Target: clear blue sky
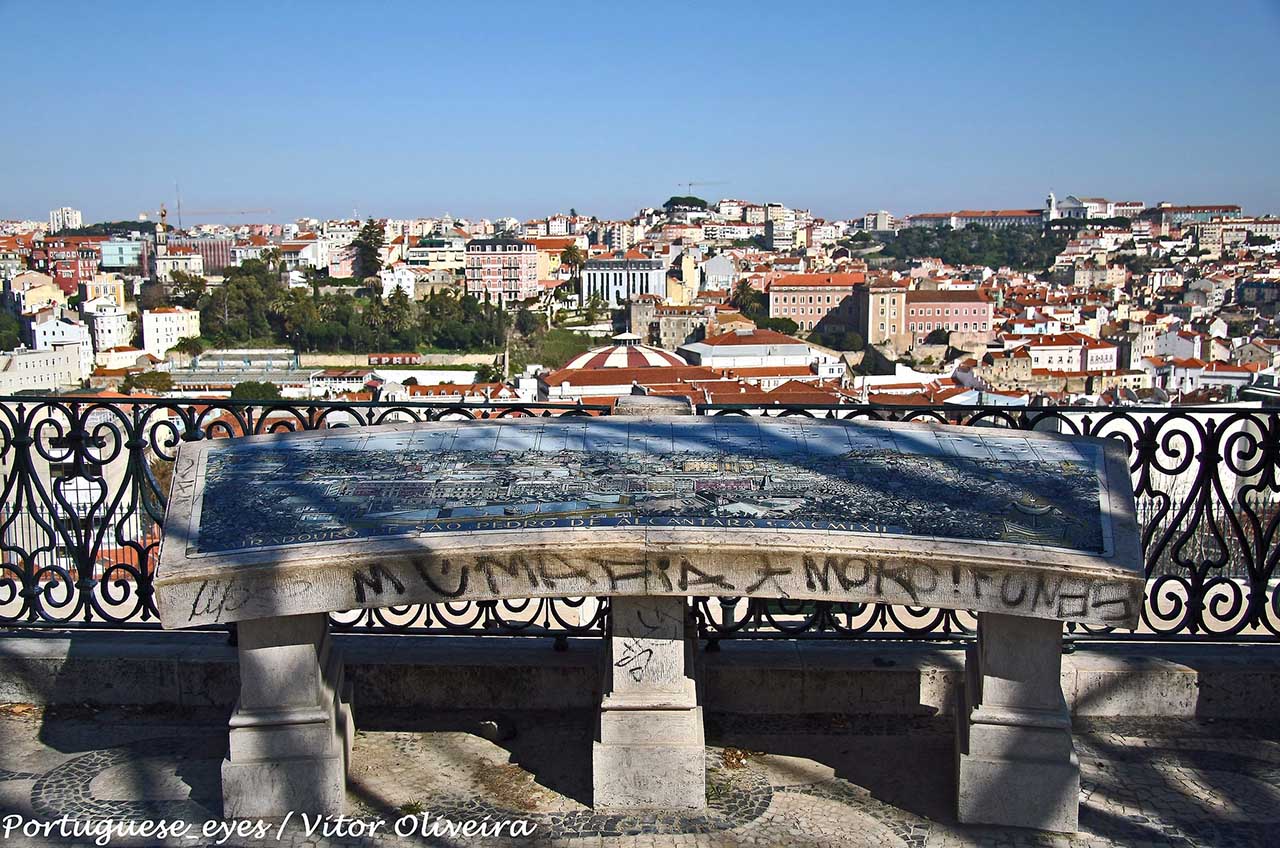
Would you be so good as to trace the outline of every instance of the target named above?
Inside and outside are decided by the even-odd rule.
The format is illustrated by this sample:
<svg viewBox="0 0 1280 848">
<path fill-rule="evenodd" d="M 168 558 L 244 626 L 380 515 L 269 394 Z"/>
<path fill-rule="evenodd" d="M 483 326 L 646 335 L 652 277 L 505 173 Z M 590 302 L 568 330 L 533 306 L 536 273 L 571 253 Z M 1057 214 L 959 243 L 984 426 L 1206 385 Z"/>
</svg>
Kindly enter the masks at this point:
<svg viewBox="0 0 1280 848">
<path fill-rule="evenodd" d="M 186 209 L 270 207 L 277 221 L 299 216 L 376 215 L 532 216 L 570 209 L 609 218 L 662 202 L 688 180 L 724 181 L 694 193 L 784 202 L 834 218 L 884 207 L 898 214 L 955 208 L 1040 206 L 1047 191 L 1159 202 L 1240 202 L 1248 212 L 1280 212 L 1280 2 L 759 3 L 263 3 L 37 3 L 0 0 L 0 100 L 5 118 L 0 140 L 0 217 L 44 217 L 52 206 L 79 206 L 88 220 L 127 218 L 172 200 L 178 181 Z"/>
</svg>

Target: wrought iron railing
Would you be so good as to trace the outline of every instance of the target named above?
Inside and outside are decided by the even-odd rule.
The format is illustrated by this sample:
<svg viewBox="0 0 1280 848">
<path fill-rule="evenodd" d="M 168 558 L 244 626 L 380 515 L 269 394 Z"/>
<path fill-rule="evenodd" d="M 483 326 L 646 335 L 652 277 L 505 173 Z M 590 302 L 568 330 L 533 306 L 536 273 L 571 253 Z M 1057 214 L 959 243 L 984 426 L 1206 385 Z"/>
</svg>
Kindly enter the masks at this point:
<svg viewBox="0 0 1280 848">
<path fill-rule="evenodd" d="M 609 414 L 609 406 L 527 403 L 452 404 L 448 403 L 252 402 L 64 396 L 0 398 L 0 627 L 157 627 L 152 581 L 172 460 L 180 441 L 329 427 L 359 427 L 391 422 L 528 416 Z M 1280 590 L 1275 581 L 1280 511 L 1280 408 L 1229 405 L 1192 408 L 1125 408 L 841 405 L 799 407 L 725 404 L 698 406 L 698 415 L 788 415 L 942 423 L 1062 432 L 1119 439 L 1129 450 L 1146 558 L 1148 595 L 1139 629 L 1124 633 L 1073 628 L 1074 638 L 1275 639 L 1280 633 Z M 972 635 L 973 617 L 963 612 L 886 605 L 701 598 L 692 601 L 702 636 L 713 642 L 727 638 L 828 638 L 955 639 Z M 418 605 L 334 614 L 338 629 L 519 635 L 586 635 L 603 633 L 609 604 L 598 598 Z"/>
</svg>

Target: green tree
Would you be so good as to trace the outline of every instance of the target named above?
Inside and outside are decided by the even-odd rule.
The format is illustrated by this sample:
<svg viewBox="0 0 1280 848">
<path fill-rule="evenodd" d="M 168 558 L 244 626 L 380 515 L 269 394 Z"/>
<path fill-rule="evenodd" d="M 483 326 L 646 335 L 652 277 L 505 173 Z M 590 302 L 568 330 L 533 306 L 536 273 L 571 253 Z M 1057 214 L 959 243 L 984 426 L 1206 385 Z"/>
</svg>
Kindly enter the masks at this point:
<svg viewBox="0 0 1280 848">
<path fill-rule="evenodd" d="M 668 211 L 675 209 L 694 209 L 705 210 L 708 205 L 707 200 L 694 196 L 672 196 L 663 204 L 663 208 Z"/>
<path fill-rule="evenodd" d="M 545 323 L 542 317 L 525 308 L 521 308 L 517 313 L 514 325 L 516 330 L 523 336 L 531 336 L 545 328 Z"/>
<path fill-rule="evenodd" d="M 561 264 L 570 268 L 571 278 L 576 287 L 587 258 L 585 253 L 576 243 L 572 243 L 564 248 L 560 254 L 560 258 Z"/>
<path fill-rule="evenodd" d="M 279 387 L 275 383 L 259 381 L 243 381 L 236 384 L 231 390 L 230 398 L 234 400 L 259 400 L 263 401 L 276 400 L 281 398 Z"/>
<path fill-rule="evenodd" d="M 223 285 L 216 288 L 203 300 L 200 307 L 202 335 L 218 346 L 224 346 L 259 341 L 284 342 L 278 327 L 277 312 L 287 290 L 277 275 L 262 260 L 247 260 L 239 267 L 227 269 Z"/>
<path fill-rule="evenodd" d="M 502 375 L 499 369 L 492 365 L 488 364 L 482 364 L 475 369 L 474 376 L 474 382 L 479 383 L 489 383 L 496 382 L 502 379 Z"/>
<path fill-rule="evenodd" d="M 143 284 L 139 298 L 139 308 L 148 311 L 172 305 L 164 284 L 157 282 Z"/>
<path fill-rule="evenodd" d="M 19 320 L 9 310 L 0 310 L 0 350 L 13 350 L 21 344 Z"/>
<path fill-rule="evenodd" d="M 198 337 L 193 336 L 180 339 L 171 349 L 192 356 L 198 356 L 205 350 L 205 346 L 202 340 Z"/>
<path fill-rule="evenodd" d="M 415 304 L 403 289 L 396 287 L 387 302 L 386 326 L 392 335 L 399 337 L 410 332 L 417 325 Z M 411 347 L 417 347 L 415 342 Z"/>
<path fill-rule="evenodd" d="M 201 276 L 187 273 L 176 269 L 172 274 L 169 286 L 169 298 L 173 303 L 188 308 L 196 308 L 207 292 L 208 288 L 207 280 Z"/>
<path fill-rule="evenodd" d="M 788 335 L 794 335 L 799 331 L 799 327 L 793 320 L 783 317 L 775 317 L 771 318 L 764 318 L 754 319 L 758 328 L 762 329 L 771 330 Z"/>
<path fill-rule="evenodd" d="M 120 385 L 120 391 L 126 394 L 131 394 L 136 389 L 146 392 L 159 393 L 169 392 L 173 390 L 173 382 L 171 374 L 165 371 L 148 371 L 144 372 L 129 372 Z"/>
<path fill-rule="evenodd" d="M 364 278 L 377 275 L 381 268 L 381 250 L 384 245 L 384 231 L 381 224 L 369 218 L 353 241 L 356 251 L 356 263 L 357 276 Z"/>
<path fill-rule="evenodd" d="M 279 270 L 281 258 L 281 253 L 279 247 L 271 247 L 261 252 L 260 256 L 260 260 L 266 267 L 270 271 L 275 272 Z"/>
</svg>

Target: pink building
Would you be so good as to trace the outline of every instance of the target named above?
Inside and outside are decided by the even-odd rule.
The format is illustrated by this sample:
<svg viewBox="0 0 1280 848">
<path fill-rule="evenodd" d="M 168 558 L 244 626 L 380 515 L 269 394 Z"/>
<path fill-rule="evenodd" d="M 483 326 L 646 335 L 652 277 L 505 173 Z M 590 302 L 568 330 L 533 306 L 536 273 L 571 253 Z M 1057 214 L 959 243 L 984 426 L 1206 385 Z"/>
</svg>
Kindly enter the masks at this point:
<svg viewBox="0 0 1280 848">
<path fill-rule="evenodd" d="M 929 333 L 938 329 L 991 335 L 993 328 L 993 305 L 982 292 L 974 290 L 916 290 L 906 292 L 905 317 L 908 331 L 917 343 L 922 342 Z"/>
<path fill-rule="evenodd" d="M 355 276 L 355 269 L 356 251 L 355 246 L 348 246 L 338 248 L 330 252 L 328 267 L 328 274 L 330 278 L 350 278 Z"/>
<path fill-rule="evenodd" d="M 812 330 L 831 313 L 844 308 L 851 309 L 854 287 L 865 282 L 865 274 L 858 272 L 824 274 L 794 274 L 781 277 L 769 284 L 769 316 L 775 318 L 786 318 L 794 321 L 800 330 Z"/>
<path fill-rule="evenodd" d="M 537 270 L 537 248 L 534 243 L 520 240 L 495 238 L 471 240 L 466 246 L 465 269 L 466 291 L 477 298 L 506 306 L 535 297 L 541 293 Z"/>
</svg>

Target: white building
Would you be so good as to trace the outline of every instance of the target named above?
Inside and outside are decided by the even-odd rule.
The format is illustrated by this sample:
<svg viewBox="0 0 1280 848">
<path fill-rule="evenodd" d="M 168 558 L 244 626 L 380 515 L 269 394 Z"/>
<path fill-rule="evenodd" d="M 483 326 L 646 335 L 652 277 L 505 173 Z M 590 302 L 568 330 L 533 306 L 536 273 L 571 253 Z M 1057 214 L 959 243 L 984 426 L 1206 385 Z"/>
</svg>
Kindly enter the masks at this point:
<svg viewBox="0 0 1280 848">
<path fill-rule="evenodd" d="M 76 229 L 83 226 L 81 211 L 67 206 L 50 211 L 48 232 L 52 234 L 67 229 Z"/>
<path fill-rule="evenodd" d="M 66 387 L 76 387 L 80 385 L 81 362 L 79 345 L 75 343 L 60 343 L 47 350 L 36 351 L 23 348 L 7 352 L 0 352 L 0 395 L 10 395 L 22 391 L 53 390 Z"/>
<path fill-rule="evenodd" d="M 621 258 L 588 260 L 583 267 L 583 303 L 597 297 L 611 307 L 629 303 L 633 297 L 640 295 L 654 295 L 665 298 L 666 290 L 664 263 L 660 260 L 630 256 Z"/>
<path fill-rule="evenodd" d="M 95 363 L 100 368 L 113 371 L 118 371 L 141 365 L 149 369 L 160 362 L 142 350 L 128 345 L 113 348 L 100 350 L 95 354 Z"/>
<path fill-rule="evenodd" d="M 192 247 L 175 245 L 169 246 L 157 245 L 157 253 L 153 258 L 155 279 L 162 283 L 169 283 L 173 281 L 174 274 L 178 272 L 192 276 L 204 276 L 204 263 L 202 254 Z M 164 248 L 164 253 L 159 252 L 160 248 Z"/>
<path fill-rule="evenodd" d="M 779 204 L 766 204 L 765 236 L 772 250 L 788 250 L 794 247 L 796 224 L 796 211 Z"/>
<path fill-rule="evenodd" d="M 700 341 L 680 346 L 676 351 L 691 364 L 715 368 L 735 369 L 780 366 L 815 366 L 819 379 L 838 379 L 844 376 L 844 365 L 840 360 L 813 349 L 803 341 L 772 330 L 755 329 L 751 330 L 738 330 L 707 337 Z"/>
<path fill-rule="evenodd" d="M 331 253 L 351 244 L 358 235 L 362 225 L 358 220 L 331 220 L 324 223 L 322 227 L 322 238 L 326 242 Z"/>
<path fill-rule="evenodd" d="M 743 201 L 734 199 L 722 199 L 714 205 L 715 210 L 724 221 L 741 221 L 743 217 L 744 209 L 747 204 Z"/>
<path fill-rule="evenodd" d="M 466 239 L 458 236 L 438 236 L 419 239 L 405 250 L 404 258 L 409 265 L 436 270 L 460 271 L 465 267 L 466 255 Z"/>
<path fill-rule="evenodd" d="M 32 348 L 37 351 L 48 351 L 60 346 L 76 345 L 78 349 L 77 381 L 87 379 L 92 372 L 94 365 L 93 345 L 88 328 L 83 324 L 70 318 L 62 317 L 51 317 L 41 321 L 33 322 L 31 326 Z"/>
<path fill-rule="evenodd" d="M 200 336 L 200 315 L 198 311 L 179 307 L 162 307 L 155 310 L 142 310 L 142 333 L 144 350 L 159 359 L 163 359 L 166 353 L 182 339 Z"/>
<path fill-rule="evenodd" d="M 81 314 L 88 325 L 95 352 L 99 352 L 128 345 L 132 342 L 132 323 L 127 312 L 111 298 L 101 297 L 80 304 Z"/>
<path fill-rule="evenodd" d="M 885 210 L 877 210 L 879 211 L 869 212 L 864 215 L 861 221 L 861 229 L 872 231 L 890 231 L 898 229 L 898 223 L 895 217 L 889 212 Z"/>
<path fill-rule="evenodd" d="M 381 269 L 379 273 L 382 290 L 382 299 L 388 302 L 397 289 L 402 290 L 411 301 L 415 298 L 415 284 L 416 276 L 412 269 L 403 263 L 390 267 Z"/>
</svg>

